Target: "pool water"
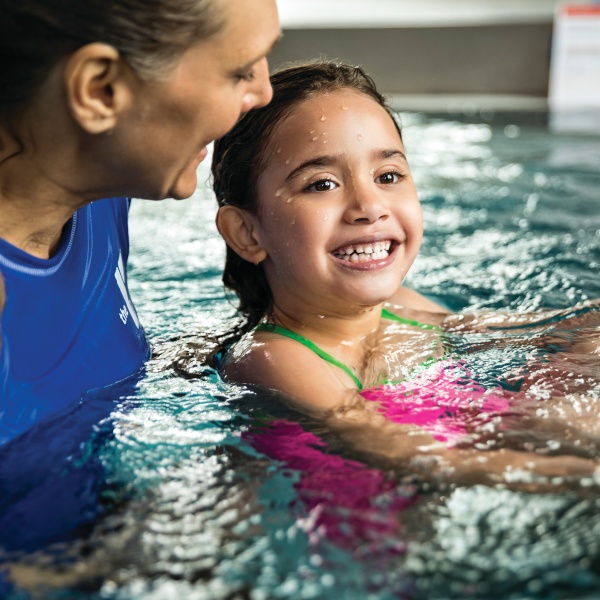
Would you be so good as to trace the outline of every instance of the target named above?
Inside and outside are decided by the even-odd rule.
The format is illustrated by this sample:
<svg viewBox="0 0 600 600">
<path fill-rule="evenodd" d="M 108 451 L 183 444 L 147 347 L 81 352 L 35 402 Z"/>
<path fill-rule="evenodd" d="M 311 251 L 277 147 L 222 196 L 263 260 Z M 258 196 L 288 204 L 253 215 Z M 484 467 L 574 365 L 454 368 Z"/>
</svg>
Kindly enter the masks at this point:
<svg viewBox="0 0 600 600">
<path fill-rule="evenodd" d="M 541 491 L 496 486 L 424 483 L 405 467 L 383 468 L 302 415 L 293 414 L 268 394 L 226 384 L 198 358 L 197 331 L 222 330 L 233 319 L 235 302 L 224 292 L 220 279 L 225 249 L 214 228 L 215 201 L 205 182 L 209 168 L 203 164 L 195 198 L 181 202 L 135 202 L 131 212 L 130 290 L 157 355 L 138 378 L 87 394 L 80 405 L 0 448 L 0 597 L 80 599 L 238 599 L 547 598 L 597 598 L 600 593 L 600 499 L 597 482 L 588 477 L 565 485 L 565 480 L 545 481 Z M 544 115 L 479 116 L 468 119 L 407 114 L 402 116 L 407 151 L 426 216 L 424 245 L 406 283 L 455 311 L 563 309 L 600 296 L 600 137 L 551 134 L 546 128 Z M 539 402 L 541 424 L 550 384 L 575 393 L 590 424 L 600 411 L 600 356 L 571 353 L 571 362 L 560 362 L 575 343 L 598 335 L 598 308 L 590 307 L 573 314 L 565 310 L 536 329 L 502 328 L 482 334 L 455 335 L 454 342 L 481 383 L 520 389 L 537 366 L 541 370 L 558 361 L 560 369 L 530 388 L 533 400 Z M 558 454 L 565 447 L 591 459 L 600 457 L 600 437 L 515 426 L 501 442 L 491 434 L 492 444 L 512 444 L 515 448 Z M 541 335 L 552 342 L 550 355 L 534 344 Z"/>
</svg>

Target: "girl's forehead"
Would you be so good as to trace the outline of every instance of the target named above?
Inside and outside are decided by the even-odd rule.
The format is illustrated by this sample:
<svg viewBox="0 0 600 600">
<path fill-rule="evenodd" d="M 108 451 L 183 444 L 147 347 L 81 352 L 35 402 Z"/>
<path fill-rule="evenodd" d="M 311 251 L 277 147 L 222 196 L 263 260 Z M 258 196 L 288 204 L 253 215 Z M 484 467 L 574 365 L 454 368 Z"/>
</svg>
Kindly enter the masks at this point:
<svg viewBox="0 0 600 600">
<path fill-rule="evenodd" d="M 297 105 L 296 109 L 291 112 L 290 117 L 300 112 L 310 115 L 325 111 L 348 111 L 351 107 L 365 109 L 365 107 L 373 109 L 382 108 L 375 100 L 366 94 L 358 90 L 351 88 L 340 88 L 336 90 L 317 92 L 305 99 Z"/>
<path fill-rule="evenodd" d="M 298 148 L 298 144 L 318 141 L 324 144 L 333 137 L 339 137 L 341 131 L 356 130 L 356 134 L 366 131 L 387 132 L 395 138 L 399 136 L 392 117 L 383 106 L 370 96 L 352 88 L 341 88 L 333 91 L 318 92 L 301 101 L 290 110 L 274 128 L 268 142 L 269 149 L 276 152 L 283 146 Z"/>
<path fill-rule="evenodd" d="M 317 92 L 297 103 L 280 121 L 273 130 L 269 140 L 271 145 L 287 141 L 298 132 L 304 134 L 319 131 L 331 132 L 340 127 L 342 122 L 346 125 L 353 121 L 358 122 L 368 120 L 379 122 L 382 126 L 395 128 L 392 118 L 382 106 L 371 97 L 360 91 L 350 88 L 342 88 L 332 91 Z"/>
</svg>

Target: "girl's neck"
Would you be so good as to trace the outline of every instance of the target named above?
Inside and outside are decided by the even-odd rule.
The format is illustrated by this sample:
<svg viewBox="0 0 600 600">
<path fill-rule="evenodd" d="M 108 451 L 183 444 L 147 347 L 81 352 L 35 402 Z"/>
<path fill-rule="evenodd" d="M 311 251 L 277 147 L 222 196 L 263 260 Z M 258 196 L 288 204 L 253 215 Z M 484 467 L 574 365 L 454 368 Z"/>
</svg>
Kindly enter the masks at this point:
<svg viewBox="0 0 600 600">
<path fill-rule="evenodd" d="M 377 334 L 380 326 L 382 303 L 373 307 L 361 309 L 351 313 L 339 314 L 332 313 L 324 314 L 305 312 L 300 315 L 287 311 L 275 303 L 273 307 L 271 317 L 276 324 L 296 332 L 310 339 L 316 343 L 329 346 L 350 345 L 357 343 L 362 343 L 370 337 Z"/>
</svg>

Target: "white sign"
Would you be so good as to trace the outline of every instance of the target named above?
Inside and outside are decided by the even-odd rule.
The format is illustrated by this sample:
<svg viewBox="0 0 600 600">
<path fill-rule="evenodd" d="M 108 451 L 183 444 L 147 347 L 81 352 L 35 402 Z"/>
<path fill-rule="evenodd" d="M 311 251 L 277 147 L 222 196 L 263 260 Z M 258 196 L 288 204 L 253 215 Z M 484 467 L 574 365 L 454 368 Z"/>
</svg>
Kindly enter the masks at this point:
<svg viewBox="0 0 600 600">
<path fill-rule="evenodd" d="M 549 92 L 549 105 L 551 112 L 551 122 L 557 129 L 596 130 L 600 129 L 600 4 L 581 4 L 566 3 L 558 5 L 556 14 L 554 27 Z"/>
</svg>

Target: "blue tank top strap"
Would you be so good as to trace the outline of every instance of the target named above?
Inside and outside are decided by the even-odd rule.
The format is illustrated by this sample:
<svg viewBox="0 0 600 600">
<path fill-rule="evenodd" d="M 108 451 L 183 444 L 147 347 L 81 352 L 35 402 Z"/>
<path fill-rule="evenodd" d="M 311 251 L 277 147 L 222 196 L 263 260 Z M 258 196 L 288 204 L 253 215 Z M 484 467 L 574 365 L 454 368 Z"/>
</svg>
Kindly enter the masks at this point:
<svg viewBox="0 0 600 600">
<path fill-rule="evenodd" d="M 259 323 L 255 329 L 274 333 L 290 338 L 299 342 L 319 356 L 321 358 L 339 368 L 349 375 L 356 385 L 359 390 L 362 390 L 362 383 L 349 367 L 328 353 L 323 350 L 307 338 L 290 330 L 274 324 L 264 323 Z"/>
</svg>

